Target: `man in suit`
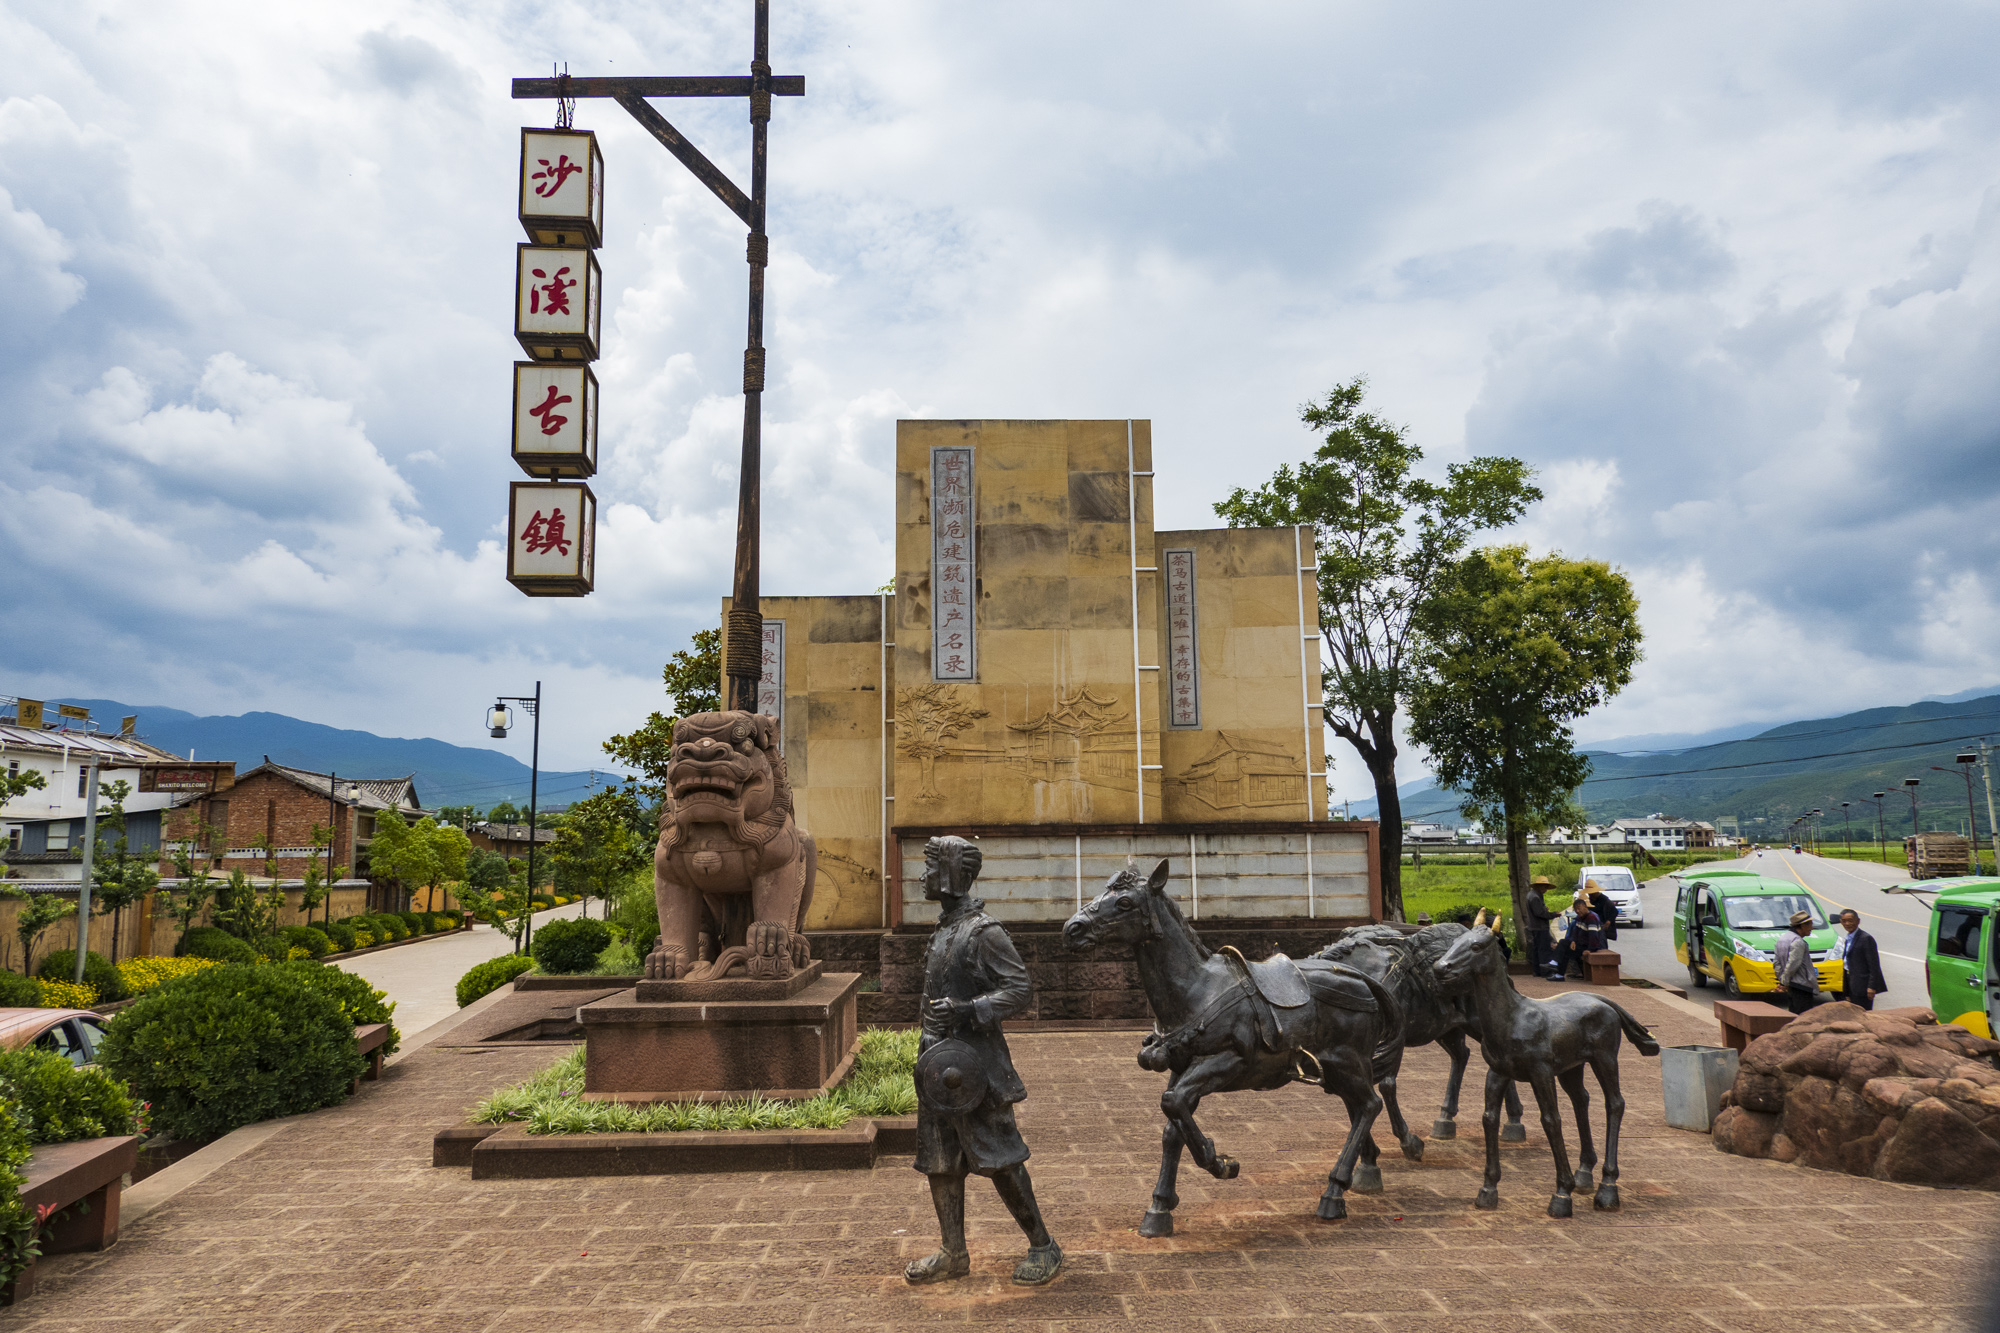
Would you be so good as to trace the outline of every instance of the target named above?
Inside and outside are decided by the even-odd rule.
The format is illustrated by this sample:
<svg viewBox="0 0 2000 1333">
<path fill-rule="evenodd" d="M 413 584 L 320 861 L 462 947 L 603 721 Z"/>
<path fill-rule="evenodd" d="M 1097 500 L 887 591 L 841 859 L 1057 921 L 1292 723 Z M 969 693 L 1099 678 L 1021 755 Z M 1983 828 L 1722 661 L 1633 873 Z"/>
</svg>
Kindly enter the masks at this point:
<svg viewBox="0 0 2000 1333">
<path fill-rule="evenodd" d="M 1873 936 L 1861 928 L 1858 914 L 1850 908 L 1839 915 L 1840 924 L 1847 933 L 1843 945 L 1844 978 L 1843 983 L 1843 998 L 1871 1011 L 1876 997 L 1888 990 L 1886 979 L 1881 969 L 1877 944 Z"/>
</svg>

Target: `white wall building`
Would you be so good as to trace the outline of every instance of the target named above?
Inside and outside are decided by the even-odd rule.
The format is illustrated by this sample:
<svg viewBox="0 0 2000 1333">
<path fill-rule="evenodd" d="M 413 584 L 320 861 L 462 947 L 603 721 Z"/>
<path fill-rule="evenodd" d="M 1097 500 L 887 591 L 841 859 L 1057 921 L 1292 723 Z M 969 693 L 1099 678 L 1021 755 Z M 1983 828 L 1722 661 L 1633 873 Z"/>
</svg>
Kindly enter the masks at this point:
<svg viewBox="0 0 2000 1333">
<path fill-rule="evenodd" d="M 0 722 L 0 767 L 13 774 L 34 771 L 43 775 L 44 786 L 20 795 L 0 806 L 0 859 L 33 878 L 80 878 L 80 865 L 71 865 L 82 846 L 88 799 L 88 773 L 93 759 L 98 765 L 98 782 L 126 781 L 132 790 L 124 802 L 128 816 L 159 811 L 176 803 L 175 792 L 140 792 L 140 763 L 173 762 L 177 757 L 135 738 L 61 728 L 28 729 L 11 722 Z M 31 853 L 23 850 L 23 832 L 33 826 L 35 847 Z M 39 862 L 32 871 L 25 863 L 31 855 Z"/>
</svg>

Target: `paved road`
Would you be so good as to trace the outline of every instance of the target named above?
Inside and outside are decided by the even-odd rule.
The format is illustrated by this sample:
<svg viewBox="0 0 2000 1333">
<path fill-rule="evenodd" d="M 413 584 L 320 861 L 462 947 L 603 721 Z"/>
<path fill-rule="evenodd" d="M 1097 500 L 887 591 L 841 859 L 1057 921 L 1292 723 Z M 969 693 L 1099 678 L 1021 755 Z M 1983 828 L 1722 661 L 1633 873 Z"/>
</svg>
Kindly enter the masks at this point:
<svg viewBox="0 0 2000 1333">
<path fill-rule="evenodd" d="M 1879 888 L 1909 878 L 1903 869 L 1868 862 L 1832 860 L 1787 851 L 1769 850 L 1739 860 L 1715 863 L 1717 868 L 1751 869 L 1774 878 L 1788 878 L 1809 888 L 1833 913 L 1850 906 L 1862 916 L 1863 927 L 1876 938 L 1889 990 L 1886 1006 L 1928 1004 L 1923 965 L 1930 911 L 1919 899 L 1881 894 Z M 1687 969 L 1675 957 L 1671 924 L 1677 881 L 1662 876 L 1641 886 L 1641 901 L 1648 925 L 1641 930 L 1622 928 L 1616 945 L 1624 974 L 1687 987 Z M 1707 991 L 1691 990 L 1690 999 L 1711 1001 L 1722 997 L 1718 986 Z"/>
<path fill-rule="evenodd" d="M 369 953 L 338 965 L 382 989 L 397 1006 L 393 1018 L 398 1029 L 405 1035 L 415 1034 L 457 1012 L 456 983 L 475 964 L 510 951 L 511 943 L 500 931 L 481 923 L 471 931 L 423 939 L 420 943 Z M 536 926 L 553 919 L 579 916 L 583 905 L 577 902 L 535 914 Z"/>
</svg>

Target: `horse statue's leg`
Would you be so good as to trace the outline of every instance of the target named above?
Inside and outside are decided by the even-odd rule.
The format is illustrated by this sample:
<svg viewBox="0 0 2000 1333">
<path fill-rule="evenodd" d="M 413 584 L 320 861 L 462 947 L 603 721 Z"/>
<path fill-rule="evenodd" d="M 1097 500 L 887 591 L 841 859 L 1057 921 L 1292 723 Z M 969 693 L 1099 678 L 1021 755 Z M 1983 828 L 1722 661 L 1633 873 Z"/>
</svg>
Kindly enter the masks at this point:
<svg viewBox="0 0 2000 1333">
<path fill-rule="evenodd" d="M 1424 1140 L 1412 1131 L 1403 1117 L 1397 1097 L 1397 1081 L 1398 1069 L 1391 1069 L 1375 1083 L 1389 1117 L 1391 1131 L 1406 1159 L 1412 1161 L 1422 1161 Z M 1363 1161 L 1371 1166 L 1377 1155 L 1371 1135 Z M 1362 1189 L 1357 1185 L 1357 1192 L 1375 1192 Z M 1379 1168 L 1375 1168 L 1375 1175 L 1379 1180 Z"/>
<path fill-rule="evenodd" d="M 1213 1142 L 1201 1132 L 1194 1118 L 1195 1109 L 1206 1094 L 1226 1086 L 1242 1072 L 1243 1062 L 1233 1051 L 1224 1051 L 1199 1058 L 1162 1093 L 1161 1102 L 1162 1112 L 1178 1128 L 1187 1150 L 1197 1165 L 1219 1179 L 1234 1179 L 1239 1174 L 1240 1164 L 1236 1159 L 1216 1152 Z"/>
<path fill-rule="evenodd" d="M 1556 1218 L 1572 1217 L 1572 1199 L 1574 1177 L 1564 1139 L 1559 1106 L 1557 1102 L 1557 1081 L 1543 1066 L 1535 1070 L 1531 1082 L 1543 1128 L 1553 1156 L 1556 1170 L 1557 1187 L 1548 1207 L 1548 1216 Z"/>
<path fill-rule="evenodd" d="M 1617 1046 L 1613 1043 L 1607 1053 L 1592 1053 L 1591 1062 L 1604 1096 L 1607 1118 L 1605 1151 L 1602 1182 L 1593 1199 L 1594 1209 L 1616 1212 L 1620 1206 L 1618 1186 L 1619 1173 L 1617 1148 L 1625 1103 L 1620 1087 Z"/>
<path fill-rule="evenodd" d="M 1160 1238 L 1173 1235 L 1173 1211 L 1179 1202 L 1175 1187 L 1184 1143 L 1181 1128 L 1170 1118 L 1162 1130 L 1162 1156 L 1160 1172 L 1153 1191 L 1151 1206 L 1142 1218 L 1138 1230 L 1141 1237 Z"/>
<path fill-rule="evenodd" d="M 1510 1080 L 1505 1088 L 1504 1099 L 1508 1120 L 1501 1130 L 1500 1137 L 1502 1142 L 1526 1142 L 1526 1130 L 1522 1122 L 1523 1106 L 1517 1085 Z"/>
<path fill-rule="evenodd" d="M 1450 1140 L 1456 1137 L 1455 1118 L 1458 1110 L 1462 1084 L 1469 1057 L 1469 1051 L 1464 1033 L 1455 1029 L 1439 1036 L 1436 1043 L 1448 1053 L 1451 1064 L 1445 1097 L 1431 1131 L 1431 1138 L 1437 1140 Z"/>
<path fill-rule="evenodd" d="M 1597 1159 L 1588 1118 L 1589 1094 L 1585 1079 L 1585 1066 L 1579 1065 L 1557 1076 L 1558 1080 L 1570 1099 L 1576 1119 L 1579 1149 L 1578 1165 L 1575 1175 L 1574 1190 L 1579 1193 L 1589 1193 L 1594 1187 L 1593 1177 Z"/>
<path fill-rule="evenodd" d="M 1484 1093 L 1484 1109 L 1482 1117 L 1486 1158 L 1483 1185 L 1475 1200 L 1475 1207 L 1482 1210 L 1492 1210 L 1498 1207 L 1498 1184 L 1501 1177 L 1499 1146 L 1499 1131 L 1503 1096 L 1513 1088 L 1512 1082 L 1496 1070 L 1488 1068 Z"/>
<path fill-rule="evenodd" d="M 1330 1092 L 1341 1097 L 1348 1109 L 1352 1124 L 1341 1154 L 1329 1176 L 1328 1186 L 1317 1208 L 1317 1216 L 1323 1220 L 1338 1220 L 1347 1216 L 1344 1195 L 1355 1180 L 1355 1163 L 1365 1144 L 1372 1149 L 1371 1132 L 1373 1122 L 1383 1107 L 1383 1101 L 1376 1088 L 1367 1056 L 1341 1046 L 1322 1053 L 1323 1085 Z"/>
</svg>

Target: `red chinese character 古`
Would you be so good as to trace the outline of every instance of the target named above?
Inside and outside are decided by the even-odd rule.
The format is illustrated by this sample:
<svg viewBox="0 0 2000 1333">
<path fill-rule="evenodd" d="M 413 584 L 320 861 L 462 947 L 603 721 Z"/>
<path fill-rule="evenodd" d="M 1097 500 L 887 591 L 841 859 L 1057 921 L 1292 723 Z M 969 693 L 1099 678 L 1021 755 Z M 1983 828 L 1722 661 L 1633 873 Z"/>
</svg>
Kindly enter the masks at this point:
<svg viewBox="0 0 2000 1333">
<path fill-rule="evenodd" d="M 549 197 L 560 190 L 570 176 L 582 172 L 582 164 L 572 162 L 565 154 L 560 154 L 553 165 L 546 159 L 537 159 L 543 170 L 532 174 L 530 180 L 545 182 L 535 188 L 535 194 L 539 197 Z"/>
<path fill-rule="evenodd" d="M 570 551 L 570 542 L 565 535 L 566 515 L 559 509 L 554 509 L 546 516 L 538 509 L 521 534 L 526 553 L 533 554 L 555 551 L 566 556 Z"/>
<path fill-rule="evenodd" d="M 557 406 L 573 401 L 570 395 L 560 395 L 557 386 L 548 384 L 546 398 L 539 404 L 529 409 L 530 416 L 542 417 L 541 433 L 547 436 L 554 436 L 569 420 L 554 410 Z"/>
<path fill-rule="evenodd" d="M 532 275 L 546 280 L 530 289 L 531 313 L 570 314 L 569 289 L 577 285 L 577 279 L 563 277 L 570 272 L 569 266 L 557 270 L 552 278 L 543 270 L 538 268 L 531 270 Z"/>
</svg>

